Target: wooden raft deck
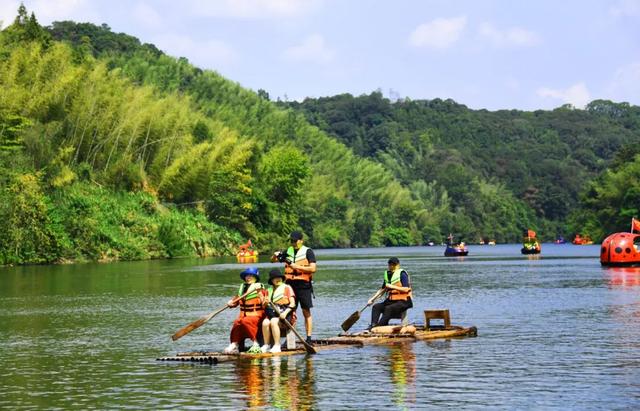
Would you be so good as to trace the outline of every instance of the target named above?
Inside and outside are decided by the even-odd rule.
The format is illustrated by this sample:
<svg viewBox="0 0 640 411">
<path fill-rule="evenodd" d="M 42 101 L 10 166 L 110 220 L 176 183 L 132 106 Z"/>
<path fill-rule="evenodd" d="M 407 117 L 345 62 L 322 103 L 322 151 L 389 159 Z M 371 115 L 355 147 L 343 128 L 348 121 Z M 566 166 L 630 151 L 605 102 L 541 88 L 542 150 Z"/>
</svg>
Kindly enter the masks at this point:
<svg viewBox="0 0 640 411">
<path fill-rule="evenodd" d="M 438 339 L 473 336 L 477 336 L 477 329 L 475 326 L 469 327 L 453 326 L 447 327 L 432 327 L 427 331 L 424 326 L 416 326 L 416 332 L 411 334 L 403 334 L 399 333 L 387 334 L 380 334 L 364 332 L 360 332 L 353 334 L 343 333 L 336 337 L 326 339 L 326 341 L 337 342 L 350 342 L 359 343 L 362 345 L 381 344 L 385 344 L 397 342 Z M 400 329 L 399 325 L 397 328 Z"/>
<path fill-rule="evenodd" d="M 387 344 L 401 342 L 414 342 L 420 340 L 425 340 L 473 336 L 477 336 L 477 327 L 471 327 L 451 326 L 446 328 L 442 327 L 432 327 L 427 331 L 424 326 L 416 326 L 416 334 L 378 334 L 367 332 L 360 332 L 352 334 L 343 333 L 335 337 L 314 340 L 313 345 L 316 351 L 332 350 L 378 344 Z M 228 354 L 210 351 L 200 351 L 182 352 L 174 356 L 158 357 L 157 361 L 167 361 L 190 362 L 212 364 L 248 359 L 258 359 L 279 356 L 285 356 L 307 354 L 303 346 L 292 350 L 285 349 L 279 353 L 261 353 L 253 354 L 245 352 L 237 354 Z"/>
</svg>

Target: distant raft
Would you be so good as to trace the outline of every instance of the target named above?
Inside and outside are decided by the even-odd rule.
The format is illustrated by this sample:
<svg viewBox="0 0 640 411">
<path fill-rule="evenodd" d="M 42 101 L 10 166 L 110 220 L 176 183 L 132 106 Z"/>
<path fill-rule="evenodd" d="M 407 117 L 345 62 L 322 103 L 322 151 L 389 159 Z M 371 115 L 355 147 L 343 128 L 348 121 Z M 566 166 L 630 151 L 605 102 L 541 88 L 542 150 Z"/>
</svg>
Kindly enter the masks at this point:
<svg viewBox="0 0 640 411">
<path fill-rule="evenodd" d="M 258 251 L 254 248 L 252 243 L 250 239 L 246 243 L 238 246 L 238 250 L 236 254 L 237 260 L 240 263 L 252 263 L 258 261 Z"/>
<path fill-rule="evenodd" d="M 523 231 L 523 246 L 521 249 L 521 253 L 527 255 L 536 254 L 540 254 L 541 250 L 541 246 L 536 236 L 536 232 L 532 230 L 528 229 Z"/>
<path fill-rule="evenodd" d="M 541 252 L 541 248 L 540 243 L 536 240 L 532 241 L 527 241 L 523 242 L 523 246 L 521 249 L 521 253 L 527 255 L 536 254 L 540 254 Z"/>
<path fill-rule="evenodd" d="M 580 234 L 576 234 L 573 241 L 572 240 L 572 244 L 577 245 L 590 245 L 594 243 L 588 235 L 582 236 Z"/>
</svg>

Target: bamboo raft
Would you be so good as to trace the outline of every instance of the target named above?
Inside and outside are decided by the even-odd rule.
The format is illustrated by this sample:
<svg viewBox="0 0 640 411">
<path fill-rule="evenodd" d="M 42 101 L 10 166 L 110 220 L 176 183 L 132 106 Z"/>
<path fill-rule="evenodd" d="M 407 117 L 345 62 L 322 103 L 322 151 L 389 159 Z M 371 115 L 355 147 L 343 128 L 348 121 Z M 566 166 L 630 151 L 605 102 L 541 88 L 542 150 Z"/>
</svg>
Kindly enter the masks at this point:
<svg viewBox="0 0 640 411">
<path fill-rule="evenodd" d="M 420 340 L 427 340 L 466 337 L 477 337 L 477 329 L 474 325 L 470 327 L 452 326 L 444 326 L 428 327 L 424 325 L 415 325 L 416 333 L 402 333 L 398 332 L 384 333 L 359 332 L 355 333 L 342 333 L 335 337 L 313 340 L 313 345 L 316 351 L 334 350 L 348 348 L 387 344 L 399 342 L 414 342 Z M 303 346 L 298 346 L 294 349 L 284 349 L 279 353 L 254 353 L 242 352 L 238 354 L 228 354 L 210 351 L 195 351 L 178 353 L 177 355 L 157 358 L 158 361 L 173 361 L 212 364 L 248 359 L 258 359 L 279 356 L 285 356 L 307 354 Z M 403 326 L 394 326 L 393 330 L 400 331 Z"/>
</svg>

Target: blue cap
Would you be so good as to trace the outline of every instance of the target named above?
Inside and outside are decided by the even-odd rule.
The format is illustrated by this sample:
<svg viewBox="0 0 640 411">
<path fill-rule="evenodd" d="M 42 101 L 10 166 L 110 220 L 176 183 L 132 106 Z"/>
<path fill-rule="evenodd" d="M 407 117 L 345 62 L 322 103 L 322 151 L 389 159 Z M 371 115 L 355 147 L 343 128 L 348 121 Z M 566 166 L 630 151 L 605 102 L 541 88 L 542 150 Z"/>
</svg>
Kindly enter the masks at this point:
<svg viewBox="0 0 640 411">
<path fill-rule="evenodd" d="M 247 267 L 245 270 L 240 273 L 240 277 L 244 280 L 247 275 L 252 275 L 256 277 L 257 281 L 260 281 L 259 275 L 259 271 L 257 267 Z"/>
</svg>

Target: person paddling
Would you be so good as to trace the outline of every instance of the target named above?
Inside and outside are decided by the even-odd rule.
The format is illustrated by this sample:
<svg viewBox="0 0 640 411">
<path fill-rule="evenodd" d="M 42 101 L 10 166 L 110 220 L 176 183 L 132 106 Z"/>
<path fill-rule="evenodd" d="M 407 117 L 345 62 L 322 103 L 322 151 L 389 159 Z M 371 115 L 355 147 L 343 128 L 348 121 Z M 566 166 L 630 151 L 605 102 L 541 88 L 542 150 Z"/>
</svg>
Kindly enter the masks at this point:
<svg viewBox="0 0 640 411">
<path fill-rule="evenodd" d="M 400 267 L 400 263 L 398 257 L 391 257 L 388 261 L 388 269 L 384 274 L 384 280 L 381 289 L 387 291 L 387 297 L 383 302 L 373 305 L 372 312 L 371 323 L 369 329 L 376 326 L 381 326 L 388 325 L 390 319 L 395 318 L 401 318 L 403 312 L 413 307 L 412 298 L 412 290 L 409 275 L 405 270 Z M 369 305 L 373 303 L 373 298 L 368 301 Z"/>
<path fill-rule="evenodd" d="M 259 277 L 259 270 L 255 267 L 249 267 L 239 274 L 245 283 L 241 284 L 236 297 L 232 298 L 227 304 L 230 307 L 240 306 L 240 312 L 233 324 L 230 335 L 230 344 L 224 349 L 224 353 L 229 354 L 237 354 L 243 345 L 246 338 L 252 340 L 253 345 L 247 352 L 254 353 L 260 353 L 260 346 L 258 342 L 258 336 L 259 328 L 265 314 L 263 305 L 264 301 L 264 290 Z M 241 296 L 248 292 L 250 292 L 243 298 L 237 301 L 236 298 Z"/>
<path fill-rule="evenodd" d="M 280 311 L 280 316 L 270 307 L 266 306 L 265 310 L 267 318 L 263 319 L 262 326 L 264 344 L 261 348 L 261 352 L 267 352 L 276 353 L 281 352 L 280 337 L 281 337 L 280 320 L 286 318 L 289 323 L 294 324 L 293 317 L 296 306 L 294 290 L 289 285 L 284 283 L 285 277 L 277 268 L 270 271 L 268 281 L 271 286 L 266 289 L 268 293 L 266 299 L 274 303 Z M 273 347 L 269 346 L 270 338 L 273 337 Z M 265 305 L 269 304 L 265 300 Z"/>
</svg>

